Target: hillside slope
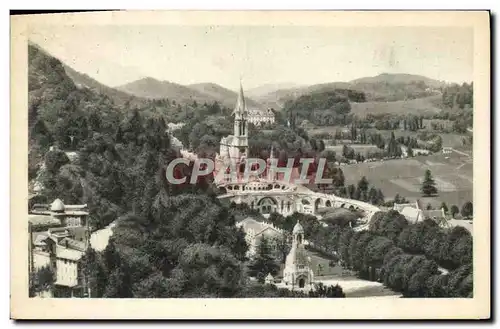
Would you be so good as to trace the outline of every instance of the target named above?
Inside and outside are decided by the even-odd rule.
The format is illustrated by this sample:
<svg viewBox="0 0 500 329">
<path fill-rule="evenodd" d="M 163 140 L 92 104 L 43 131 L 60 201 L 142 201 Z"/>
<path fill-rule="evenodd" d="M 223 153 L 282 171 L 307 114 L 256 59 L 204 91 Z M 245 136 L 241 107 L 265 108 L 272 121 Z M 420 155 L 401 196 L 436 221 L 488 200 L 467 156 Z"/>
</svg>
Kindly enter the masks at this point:
<svg viewBox="0 0 500 329">
<path fill-rule="evenodd" d="M 191 102 L 195 101 L 199 103 L 210 102 L 210 97 L 182 85 L 167 81 L 161 81 L 148 77 L 117 87 L 118 91 L 119 90 L 135 96 L 151 99 L 166 99 L 175 100 L 181 103 Z"/>
<path fill-rule="evenodd" d="M 195 84 L 187 85 L 189 88 L 205 95 L 206 95 L 222 104 L 227 107 L 231 108 L 235 106 L 237 100 L 238 94 L 233 91 L 214 83 L 201 83 Z M 248 97 L 248 93 L 245 91 L 245 100 L 248 107 L 255 108 L 260 108 L 263 106 L 252 99 Z"/>
<path fill-rule="evenodd" d="M 312 93 L 332 91 L 336 89 L 347 89 L 364 93 L 367 101 L 388 102 L 422 98 L 441 94 L 439 90 L 444 84 L 443 82 L 428 78 L 423 76 L 407 74 L 388 74 L 384 73 L 374 77 L 366 77 L 346 82 L 336 82 L 317 84 L 309 86 L 296 88 L 282 89 L 260 96 L 256 99 L 262 103 L 275 105 L 277 109 L 282 108 L 286 101 L 296 99 L 301 96 Z"/>
<path fill-rule="evenodd" d="M 112 99 L 117 104 L 121 105 L 127 102 L 132 104 L 137 105 L 145 103 L 145 99 L 143 99 L 116 89 L 105 85 L 92 78 L 88 75 L 77 71 L 66 65 L 64 65 L 64 69 L 66 73 L 73 81 L 78 88 L 82 88 L 83 87 L 88 88 L 98 93 L 106 95 Z"/>
<path fill-rule="evenodd" d="M 409 84 L 416 82 L 422 81 L 428 86 L 432 88 L 439 88 L 444 85 L 444 82 L 429 78 L 424 76 L 411 74 L 395 74 L 383 73 L 373 77 L 365 77 L 353 80 L 348 83 L 355 85 L 358 84 L 372 84 L 383 83 L 394 84 L 398 83 Z"/>
<path fill-rule="evenodd" d="M 179 103 L 186 104 L 191 104 L 195 102 L 199 104 L 211 104 L 216 101 L 226 107 L 231 108 L 236 104 L 237 97 L 237 93 L 214 83 L 204 83 L 194 84 L 186 86 L 168 81 L 160 81 L 150 77 L 138 80 L 116 88 L 128 94 L 149 99 L 165 99 L 174 100 Z M 255 101 L 247 97 L 246 99 L 249 106 L 252 107 L 261 108 L 261 105 Z"/>
<path fill-rule="evenodd" d="M 414 99 L 406 101 L 380 102 L 372 101 L 360 103 L 352 102 L 351 105 L 351 113 L 363 118 L 367 113 L 374 114 L 382 114 L 386 113 L 393 114 L 411 114 L 418 115 L 435 114 L 441 112 L 442 110 L 438 105 L 442 96 L 436 95 L 423 98 Z"/>
<path fill-rule="evenodd" d="M 247 89 L 245 94 L 252 98 L 259 98 L 268 94 L 270 94 L 279 90 L 283 90 L 290 89 L 305 87 L 305 86 L 294 83 L 267 83 L 269 84 L 264 84 L 254 88 Z"/>
</svg>

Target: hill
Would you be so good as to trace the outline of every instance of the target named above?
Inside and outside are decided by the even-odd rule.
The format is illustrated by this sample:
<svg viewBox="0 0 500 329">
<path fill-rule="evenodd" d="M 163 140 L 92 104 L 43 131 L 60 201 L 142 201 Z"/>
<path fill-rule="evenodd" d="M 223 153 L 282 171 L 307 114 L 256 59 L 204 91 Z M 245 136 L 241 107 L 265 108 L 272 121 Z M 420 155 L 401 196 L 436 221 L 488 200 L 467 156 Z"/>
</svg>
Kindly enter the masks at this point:
<svg viewBox="0 0 500 329">
<path fill-rule="evenodd" d="M 381 114 L 385 113 L 394 114 L 413 114 L 418 115 L 435 114 L 441 112 L 442 110 L 439 106 L 441 99 L 441 95 L 432 96 L 404 101 L 380 102 L 372 101 L 360 103 L 351 102 L 351 113 L 352 113 L 359 117 L 363 117 L 367 114 Z"/>
<path fill-rule="evenodd" d="M 294 83 L 268 83 L 270 84 L 266 84 L 253 88 L 247 89 L 246 92 L 247 95 L 252 98 L 258 98 L 277 91 L 280 90 L 290 89 L 304 87 L 304 86 Z"/>
<path fill-rule="evenodd" d="M 187 85 L 187 87 L 200 93 L 206 95 L 222 104 L 227 107 L 232 108 L 235 106 L 237 99 L 238 94 L 233 91 L 214 83 L 199 83 L 195 84 Z M 252 99 L 248 97 L 248 92 L 245 92 L 245 98 L 247 106 L 254 108 L 260 108 L 263 106 Z"/>
<path fill-rule="evenodd" d="M 106 95 L 112 99 L 117 105 L 122 105 L 128 102 L 132 104 L 137 105 L 145 103 L 145 99 L 131 95 L 122 91 L 116 89 L 105 85 L 92 78 L 88 75 L 77 71 L 66 65 L 63 65 L 64 69 L 66 73 L 73 81 L 78 89 L 83 87 L 88 88 L 98 93 Z"/>
<path fill-rule="evenodd" d="M 404 84 L 408 84 L 420 82 L 424 82 L 428 86 L 432 88 L 440 88 L 446 83 L 420 75 L 406 74 L 395 74 L 383 73 L 373 77 L 365 77 L 353 80 L 348 83 L 355 85 L 370 84 L 381 84 L 379 83 L 396 84 L 400 83 Z"/>
<path fill-rule="evenodd" d="M 167 81 L 160 81 L 150 77 L 147 77 L 118 87 L 116 88 L 119 90 L 135 96 L 151 99 L 167 99 L 182 103 L 193 103 L 194 100 L 199 103 L 210 102 L 211 100 L 209 96 L 179 84 Z"/>
<path fill-rule="evenodd" d="M 121 91 L 135 96 L 150 99 L 165 99 L 174 100 L 179 103 L 186 104 L 191 104 L 196 101 L 199 104 L 211 104 L 216 101 L 226 107 L 231 108 L 236 104 L 237 97 L 237 93 L 214 83 L 202 83 L 189 85 L 187 86 L 167 81 L 160 81 L 153 78 L 147 77 L 116 88 Z M 248 106 L 260 108 L 263 107 L 254 100 L 247 98 Z"/>
<path fill-rule="evenodd" d="M 278 109 L 282 108 L 287 100 L 292 100 L 304 95 L 312 93 L 334 91 L 337 89 L 346 89 L 358 92 L 364 93 L 366 101 L 388 102 L 422 98 L 440 94 L 440 88 L 444 86 L 443 82 L 428 78 L 423 76 L 407 74 L 389 74 L 385 73 L 372 77 L 366 77 L 346 82 L 336 82 L 317 84 L 309 86 L 294 88 L 280 89 L 264 95 L 259 96 L 256 100 L 267 105 L 272 104 Z"/>
</svg>

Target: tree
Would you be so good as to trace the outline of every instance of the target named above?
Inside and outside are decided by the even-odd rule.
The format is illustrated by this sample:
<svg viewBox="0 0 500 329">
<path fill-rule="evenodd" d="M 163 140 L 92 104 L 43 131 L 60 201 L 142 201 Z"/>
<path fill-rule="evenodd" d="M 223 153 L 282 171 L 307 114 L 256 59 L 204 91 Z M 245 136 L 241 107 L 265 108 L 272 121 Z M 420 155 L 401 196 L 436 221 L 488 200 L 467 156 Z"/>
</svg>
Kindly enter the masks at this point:
<svg viewBox="0 0 500 329">
<path fill-rule="evenodd" d="M 436 186 L 436 184 L 433 178 L 430 170 L 426 170 L 423 182 L 422 183 L 421 191 L 423 195 L 427 197 L 435 195 L 438 193 Z"/>
<path fill-rule="evenodd" d="M 356 188 L 353 184 L 349 184 L 351 185 L 348 185 L 347 190 L 349 197 L 349 198 L 353 199 L 354 198 L 355 190 L 356 192 Z"/>
<path fill-rule="evenodd" d="M 411 144 L 407 147 L 407 153 L 408 157 L 413 157 L 414 155 L 413 148 Z"/>
<path fill-rule="evenodd" d="M 450 209 L 450 213 L 453 218 L 459 213 L 459 209 L 457 205 L 452 205 Z"/>
<path fill-rule="evenodd" d="M 473 206 L 472 202 L 469 201 L 463 204 L 461 211 L 461 215 L 466 218 L 470 218 L 473 214 Z"/>
<path fill-rule="evenodd" d="M 448 212 L 448 208 L 446 203 L 444 202 L 442 202 L 440 208 L 440 209 L 444 209 L 443 210 L 446 215 Z"/>
<path fill-rule="evenodd" d="M 321 283 L 315 283 L 314 285 L 314 289 L 309 292 L 309 296 L 307 297 L 316 298 L 344 298 L 345 294 L 342 289 L 338 284 L 334 286 L 333 285 L 327 286 L 320 282 Z"/>
<path fill-rule="evenodd" d="M 372 186 L 370 189 L 368 194 L 368 198 L 370 202 L 371 203 L 375 205 L 379 203 L 379 196 L 377 190 Z"/>
<path fill-rule="evenodd" d="M 276 257 L 276 259 L 280 262 L 278 263 L 284 264 L 286 260 L 286 258 L 290 250 L 290 234 L 287 232 L 283 232 L 283 234 L 278 235 L 271 238 L 271 244 L 275 247 Z"/>
<path fill-rule="evenodd" d="M 81 273 L 83 277 L 88 283 L 88 288 L 90 292 L 90 297 L 102 297 L 106 289 L 108 274 L 104 268 L 103 263 L 102 265 L 101 255 L 97 253 L 94 249 L 88 248 L 82 258 L 81 263 Z"/>
<path fill-rule="evenodd" d="M 120 255 L 116 249 L 114 238 L 110 237 L 109 241 L 106 247 L 103 252 L 103 256 L 104 264 L 108 272 L 109 273 L 113 272 L 116 268 L 120 267 L 121 263 Z"/>
<path fill-rule="evenodd" d="M 55 281 L 55 274 L 51 267 L 47 265 L 42 267 L 38 269 L 33 273 L 31 273 L 30 287 L 29 288 L 30 292 L 30 296 L 34 296 L 38 293 L 46 291 L 51 291 L 52 288 Z"/>
<path fill-rule="evenodd" d="M 361 192 L 361 193 L 365 198 L 367 193 L 369 184 L 368 181 L 365 176 L 363 176 L 358 183 L 358 188 Z"/>
<path fill-rule="evenodd" d="M 249 273 L 251 276 L 258 277 L 262 282 L 267 274 L 276 275 L 279 269 L 279 266 L 273 256 L 273 251 L 270 242 L 266 236 L 262 236 L 257 246 L 255 255 L 254 256 L 249 267 L 250 272 Z"/>
<path fill-rule="evenodd" d="M 45 160 L 45 164 L 47 171 L 53 174 L 56 174 L 62 166 L 69 163 L 70 161 L 66 154 L 64 152 L 57 150 L 53 150 L 55 151 L 50 151 L 46 153 Z"/>
<path fill-rule="evenodd" d="M 325 144 L 323 140 L 324 139 L 320 139 L 318 145 L 318 151 L 321 152 L 325 150 Z"/>
</svg>

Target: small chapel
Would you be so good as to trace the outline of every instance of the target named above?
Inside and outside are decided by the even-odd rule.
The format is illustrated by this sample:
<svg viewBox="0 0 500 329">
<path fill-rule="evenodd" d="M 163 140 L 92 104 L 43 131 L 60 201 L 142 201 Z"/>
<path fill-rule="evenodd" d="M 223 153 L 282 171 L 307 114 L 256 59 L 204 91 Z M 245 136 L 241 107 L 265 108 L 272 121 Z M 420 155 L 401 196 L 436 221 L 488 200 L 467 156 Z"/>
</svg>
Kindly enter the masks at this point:
<svg viewBox="0 0 500 329">
<path fill-rule="evenodd" d="M 292 285 L 293 287 L 302 288 L 312 284 L 314 279 L 314 275 L 310 265 L 310 259 L 304 246 L 304 230 L 299 220 L 294 227 L 292 233 L 293 239 L 291 249 L 286 259 L 283 275 L 283 280 L 286 285 Z"/>
</svg>

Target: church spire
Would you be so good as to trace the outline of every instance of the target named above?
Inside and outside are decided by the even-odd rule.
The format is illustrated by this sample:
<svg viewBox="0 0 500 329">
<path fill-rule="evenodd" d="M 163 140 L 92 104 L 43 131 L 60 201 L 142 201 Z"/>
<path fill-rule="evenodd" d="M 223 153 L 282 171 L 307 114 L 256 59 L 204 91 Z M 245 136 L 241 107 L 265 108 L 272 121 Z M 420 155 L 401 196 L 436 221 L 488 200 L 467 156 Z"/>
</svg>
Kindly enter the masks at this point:
<svg viewBox="0 0 500 329">
<path fill-rule="evenodd" d="M 233 112 L 233 114 L 238 113 L 242 114 L 242 113 L 246 112 L 246 107 L 244 94 L 242 85 L 241 78 L 240 79 L 240 87 L 236 106 Z"/>
</svg>

